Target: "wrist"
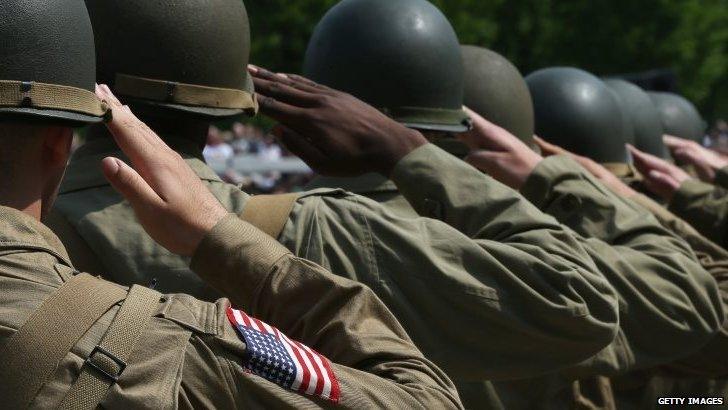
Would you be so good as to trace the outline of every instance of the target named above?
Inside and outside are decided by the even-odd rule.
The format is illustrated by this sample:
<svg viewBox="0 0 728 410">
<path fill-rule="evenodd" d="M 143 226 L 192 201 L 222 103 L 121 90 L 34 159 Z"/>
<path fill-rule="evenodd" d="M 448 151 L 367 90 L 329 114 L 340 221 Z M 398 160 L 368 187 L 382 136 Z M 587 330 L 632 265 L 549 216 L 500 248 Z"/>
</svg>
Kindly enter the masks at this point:
<svg viewBox="0 0 728 410">
<path fill-rule="evenodd" d="M 401 126 L 399 130 L 395 131 L 395 137 L 391 139 L 396 142 L 389 151 L 389 156 L 388 154 L 382 163 L 382 168 L 378 171 L 384 176 L 388 178 L 390 177 L 398 163 L 405 157 L 418 148 L 428 143 L 427 139 L 418 131 Z"/>
<path fill-rule="evenodd" d="M 191 256 L 195 254 L 203 241 L 220 223 L 229 214 L 223 207 L 218 205 L 219 206 L 214 206 L 205 211 L 200 213 L 200 218 L 197 219 L 198 225 L 196 229 L 196 235 L 193 236 L 195 239 L 184 256 Z"/>
</svg>

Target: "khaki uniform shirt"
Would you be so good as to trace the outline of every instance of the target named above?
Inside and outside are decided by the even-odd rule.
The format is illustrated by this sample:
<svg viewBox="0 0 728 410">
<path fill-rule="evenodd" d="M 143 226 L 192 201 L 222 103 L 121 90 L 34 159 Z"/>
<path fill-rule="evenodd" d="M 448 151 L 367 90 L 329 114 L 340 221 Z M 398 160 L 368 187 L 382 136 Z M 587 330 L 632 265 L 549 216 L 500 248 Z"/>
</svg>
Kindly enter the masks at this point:
<svg viewBox="0 0 728 410">
<path fill-rule="evenodd" d="M 341 389 L 340 405 L 349 408 L 456 408 L 460 406 L 454 387 L 444 374 L 422 356 L 384 305 L 364 286 L 332 275 L 320 267 L 295 257 L 261 232 L 232 215 L 221 221 L 203 240 L 192 260 L 192 269 L 214 286 L 234 296 L 240 307 L 328 357 Z M 229 303 L 225 298 L 213 303 L 199 301 L 187 295 L 175 294 L 162 297 L 153 319 L 144 331 L 128 365 L 101 403 L 102 408 L 300 408 L 331 407 L 331 402 L 285 389 L 245 370 L 242 363 L 248 349 L 225 316 Z M 0 206 L 0 307 L 4 313 L 0 318 L 0 345 L 15 334 L 35 309 L 75 273 L 60 242 L 49 229 L 20 211 Z M 56 408 L 76 378 L 84 359 L 99 342 L 119 309 L 118 304 L 101 317 L 66 356 L 49 382 L 41 388 L 31 408 Z M 317 301 L 313 307 L 307 300 Z"/>
<path fill-rule="evenodd" d="M 603 272 L 618 291 L 622 307 L 621 330 L 617 340 L 600 354 L 550 380 L 540 379 L 516 383 L 506 382 L 497 384 L 499 396 L 507 408 L 537 406 L 548 400 L 556 408 L 574 401 L 568 381 L 574 378 L 599 374 L 616 374 L 660 364 L 688 354 L 709 340 L 722 321 L 722 308 L 714 281 L 696 262 L 688 246 L 675 238 L 638 206 L 618 198 L 584 173 L 580 167 L 568 159 L 555 157 L 543 161 L 523 188 L 523 193 L 541 209 L 555 216 L 560 221 L 591 238 L 584 239 L 585 247 Z M 337 186 L 350 189 L 381 202 L 397 213 L 415 215 L 414 209 L 397 198 L 397 187 L 390 182 L 368 176 L 354 179 L 318 178 L 309 187 Z M 477 206 L 478 201 L 486 201 L 475 188 L 458 192 L 457 185 L 462 184 L 470 188 L 477 185 L 477 178 L 486 179 L 481 175 L 467 182 L 457 168 L 449 162 L 427 159 L 416 165 L 432 167 L 430 173 L 450 182 L 450 194 L 463 205 Z M 456 380 L 466 406 L 476 406 L 481 400 L 473 386 L 464 386 Z M 693 307 L 683 312 L 675 310 L 686 303 Z M 467 229 L 467 224 L 455 228 Z M 605 383 L 599 378 L 597 386 Z M 555 400 L 559 395 L 563 396 L 561 401 Z M 667 337 L 672 343 L 663 343 Z"/>
<path fill-rule="evenodd" d="M 301 194 L 278 241 L 299 256 L 318 263 L 335 273 L 368 285 L 386 303 L 422 351 L 454 378 L 472 380 L 539 375 L 592 356 L 613 340 L 618 320 L 614 292 L 573 235 L 512 190 L 490 179 L 479 188 L 487 199 L 477 210 L 481 218 L 470 218 L 474 208 L 462 206 L 442 188 L 442 180 L 421 178 L 418 169 L 423 158 L 450 158 L 448 154 L 429 144 L 411 153 L 401 162 L 398 186 L 411 186 L 409 201 L 421 207 L 437 209 L 451 221 L 468 220 L 473 222 L 465 235 L 443 222 L 425 218 L 403 218 L 387 211 L 374 201 L 339 190 L 320 190 Z M 102 157 L 117 150 L 109 140 L 81 148 L 71 162 L 55 208 L 113 273 L 115 281 L 127 275 L 125 282 L 148 283 L 143 266 L 160 277 L 158 287 L 164 291 L 175 284 L 161 280 L 161 268 L 168 265 L 182 269 L 187 261 L 169 261 L 174 257 L 155 244 L 134 221 L 132 210 L 105 181 L 98 164 Z M 217 179 L 201 161 L 177 148 L 224 206 L 234 213 L 242 212 L 249 195 Z M 480 173 L 463 163 L 462 173 Z"/>
<path fill-rule="evenodd" d="M 722 397 L 728 400 L 728 363 L 725 359 L 728 355 L 728 320 L 717 335 L 697 352 L 687 357 L 665 365 L 654 371 L 654 377 L 638 380 L 634 377 L 615 381 L 614 386 L 619 402 L 620 407 L 647 408 L 655 407 L 658 397 Z M 701 264 L 716 280 L 720 289 L 724 306 L 728 306 L 728 251 L 702 236 L 697 230 L 656 202 L 641 194 L 630 199 L 650 210 L 661 224 L 686 241 L 695 252 Z"/>
<path fill-rule="evenodd" d="M 695 180 L 685 181 L 674 195 L 669 205 L 669 210 L 695 227 L 699 232 L 712 241 L 728 250 L 728 190 Z"/>
</svg>

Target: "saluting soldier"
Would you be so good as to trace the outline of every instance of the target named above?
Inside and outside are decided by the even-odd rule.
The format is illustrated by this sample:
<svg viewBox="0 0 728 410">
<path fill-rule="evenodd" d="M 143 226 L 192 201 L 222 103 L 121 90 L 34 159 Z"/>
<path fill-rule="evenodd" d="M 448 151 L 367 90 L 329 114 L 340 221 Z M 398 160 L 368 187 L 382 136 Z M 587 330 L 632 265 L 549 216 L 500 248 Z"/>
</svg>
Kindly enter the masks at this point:
<svg viewBox="0 0 728 410">
<path fill-rule="evenodd" d="M 104 86 L 94 89 L 95 63 L 92 30 L 86 9 L 80 0 L 5 0 L 0 6 L 2 66 L 0 70 L 0 167 L 0 290 L 0 397 L 5 408 L 170 408 L 315 407 L 380 408 L 384 407 L 461 408 L 456 391 L 445 375 L 421 355 L 392 315 L 367 287 L 331 274 L 315 264 L 296 257 L 259 230 L 226 211 L 189 167 Z M 110 156 L 99 164 L 110 183 L 126 197 L 150 236 L 172 252 L 191 258 L 192 269 L 212 286 L 230 295 L 244 311 L 233 309 L 227 299 L 204 303 L 185 294 L 165 295 L 141 286 L 127 288 L 75 271 L 60 240 L 39 220 L 50 209 L 68 159 L 74 128 L 112 118 L 108 127 L 132 165 Z"/>
<path fill-rule="evenodd" d="M 568 396 L 566 404 L 562 393 L 572 391 L 571 381 L 581 377 L 617 374 L 668 362 L 692 353 L 709 340 L 722 324 L 723 312 L 715 282 L 694 260 L 687 244 L 678 241 L 643 209 L 621 200 L 594 180 L 568 158 L 542 158 L 505 131 L 471 112 L 475 129 L 462 139 L 479 149 L 467 158 L 522 192 L 540 208 L 556 216 L 558 220 L 587 236 L 583 241 L 585 248 L 618 292 L 622 313 L 619 336 L 613 344 L 588 361 L 559 372 L 559 378 L 528 385 L 528 390 L 521 389 L 526 383 L 499 383 L 495 401 L 488 384 L 455 380 L 467 408 L 501 402 L 507 409 L 548 404 L 556 408 L 574 403 L 574 398 Z M 488 50 L 466 47 L 465 60 L 470 66 L 466 70 L 466 85 L 483 92 L 470 94 L 468 102 L 512 129 L 533 146 L 533 110 L 527 85 L 516 69 L 502 57 Z M 470 210 L 468 218 L 450 219 L 439 217 L 466 234 L 479 220 L 493 216 L 479 210 L 488 204 L 487 189 L 490 179 L 483 174 L 468 171 L 468 165 L 453 156 L 436 157 L 422 155 L 417 162 L 409 164 L 428 179 L 447 182 L 439 189 L 448 194 L 450 202 Z M 366 89 L 364 80 L 348 69 L 347 56 L 334 50 L 324 53 L 316 49 L 317 44 L 329 44 L 315 36 L 307 58 L 312 62 L 307 73 L 330 85 L 335 83 L 355 93 Z M 367 176 L 355 178 L 320 178 L 313 183 L 319 186 L 343 186 L 375 199 L 399 214 L 417 216 L 416 212 L 392 182 Z M 317 86 L 304 91 L 294 91 L 303 86 L 292 80 L 289 85 L 294 88 L 288 95 L 281 89 L 288 81 L 274 76 L 267 77 L 280 83 L 277 87 L 261 86 L 258 92 L 299 108 L 305 107 L 306 95 L 313 101 L 319 94 L 335 99 L 336 92 Z M 329 145 L 357 138 L 342 127 L 309 137 L 311 148 L 326 153 Z M 470 151 L 444 124 L 438 133 L 424 132 L 454 154 Z M 308 138 L 305 113 L 289 117 L 279 116 L 290 130 Z M 365 94 L 381 105 L 392 94 L 381 91 L 379 95 Z M 392 84 L 404 84 L 409 73 L 401 68 L 402 78 Z M 404 105 L 412 106 L 417 98 L 407 94 Z M 686 311 L 675 309 L 686 302 L 695 307 Z M 301 148 L 304 157 L 312 164 L 317 163 Z M 410 172 L 399 164 L 394 172 Z M 409 124 L 414 128 L 425 127 L 421 124 Z M 644 327 L 645 320 L 650 320 L 651 327 Z M 408 67 L 409 60 L 400 64 Z M 437 124 L 426 124 L 431 129 Z M 560 379 L 560 390 L 555 381 Z M 407 105 L 406 98 L 414 100 Z"/>
<path fill-rule="evenodd" d="M 565 154 L 573 156 L 587 165 L 588 169 L 623 198 L 628 198 L 650 210 L 661 224 L 684 240 L 695 254 L 694 259 L 719 282 L 723 304 L 725 303 L 725 281 L 728 275 L 726 253 L 662 207 L 634 189 L 645 191 L 643 176 L 636 169 L 644 170 L 642 158 L 646 156 L 632 147 L 636 168 L 629 161 L 624 141 L 631 141 L 657 155 L 666 155 L 667 151 L 662 142 L 663 127 L 648 95 L 636 86 L 612 79 L 605 84 L 616 94 L 610 95 L 598 79 L 581 70 L 569 69 L 550 69 L 542 71 L 528 82 L 535 94 L 536 111 L 542 136 L 570 150 L 581 152 L 584 157 L 570 153 L 563 148 L 538 139 L 538 143 L 544 153 L 551 155 Z M 648 372 L 635 374 L 613 381 L 618 403 L 625 405 L 630 401 L 643 405 L 653 405 L 656 388 L 652 376 L 668 369 L 705 377 L 722 377 L 726 367 L 714 359 L 723 355 L 726 348 L 725 327 L 699 350 L 684 357 L 679 356 L 659 366 L 651 366 Z M 594 132 L 582 134 L 580 130 L 597 129 L 598 122 L 621 117 L 628 118 L 626 122 L 611 121 L 613 125 L 623 125 L 607 133 Z M 551 109 L 555 106 L 561 107 L 558 115 Z M 569 94 L 570 89 L 582 91 Z M 701 282 L 694 282 L 693 286 L 701 286 Z M 686 175 L 682 169 L 671 167 Z M 662 394 L 671 394 L 666 390 L 662 390 Z M 593 233 L 598 236 L 600 231 Z"/>
<path fill-rule="evenodd" d="M 465 380 L 534 376 L 591 357 L 614 339 L 618 317 L 613 291 L 572 233 L 506 186 L 490 179 L 482 213 L 492 216 L 478 220 L 466 235 L 436 219 L 399 217 L 372 200 L 341 190 L 316 190 L 293 196 L 252 198 L 237 187 L 220 181 L 199 158 L 207 127 L 212 119 L 254 111 L 255 103 L 246 91 L 244 66 L 249 56 L 247 18 L 239 0 L 216 0 L 212 8 L 208 2 L 187 1 L 170 9 L 160 1 L 87 1 L 97 40 L 100 81 L 104 81 L 180 154 L 226 209 L 259 226 L 298 256 L 317 262 L 339 275 L 367 284 L 382 298 L 420 348 L 449 374 Z M 91 140 L 73 156 L 57 202 L 54 228 L 67 243 L 73 244 L 72 260 L 103 267 L 115 280 L 128 285 L 155 281 L 159 290 L 200 289 L 187 261 L 155 244 L 133 219 L 133 208 L 102 178 L 97 163 L 120 150 L 102 127 L 91 128 Z M 335 174 L 375 172 L 390 176 L 395 168 L 410 170 L 393 179 L 398 186 L 408 188 L 408 201 L 454 220 L 467 220 L 471 210 L 452 201 L 439 180 L 424 178 L 415 165 L 425 158 L 448 159 L 450 155 L 426 141 L 418 131 L 404 127 L 370 106 L 344 94 L 326 95 L 305 103 L 316 116 L 301 118 L 313 138 L 343 128 L 364 138 L 360 144 L 351 139 L 308 162 L 318 169 L 324 168 Z M 364 45 L 391 53 L 388 62 L 395 65 L 405 51 L 418 58 L 433 80 L 417 83 L 448 93 L 462 86 L 459 44 L 452 28 L 440 11 L 424 0 L 345 0 L 331 9 L 319 26 L 350 26 L 350 34 L 338 36 L 340 41 L 362 40 L 349 51 L 372 61 L 378 56 L 361 52 Z M 289 114 L 289 105 L 272 100 L 278 86 L 264 70 L 251 69 L 266 97 L 261 103 L 274 118 Z M 461 90 L 454 93 L 443 118 L 459 130 L 467 129 Z M 292 148 L 303 145 L 282 127 L 276 133 Z M 391 81 L 386 68 L 368 73 L 374 81 Z M 404 110 L 426 115 L 437 108 L 425 105 Z M 363 42 L 367 33 L 379 36 L 377 43 Z M 462 173 L 481 173 L 462 163 Z M 443 67 L 447 68 L 444 85 L 438 83 Z M 315 307 L 317 298 L 306 298 Z"/>
</svg>

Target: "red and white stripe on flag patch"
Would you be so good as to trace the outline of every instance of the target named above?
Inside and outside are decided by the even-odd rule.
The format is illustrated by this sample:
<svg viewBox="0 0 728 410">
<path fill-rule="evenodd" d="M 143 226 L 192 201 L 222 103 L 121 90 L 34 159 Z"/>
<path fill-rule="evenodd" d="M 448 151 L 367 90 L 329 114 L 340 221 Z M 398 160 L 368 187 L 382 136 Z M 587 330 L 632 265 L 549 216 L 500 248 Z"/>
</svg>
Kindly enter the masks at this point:
<svg viewBox="0 0 728 410">
<path fill-rule="evenodd" d="M 247 354 L 243 364 L 244 368 L 254 374 L 264 378 L 285 388 L 309 395 L 317 396 L 338 404 L 340 397 L 340 387 L 328 359 L 301 343 L 292 340 L 277 329 L 239 310 L 228 308 L 227 317 L 247 345 Z"/>
</svg>

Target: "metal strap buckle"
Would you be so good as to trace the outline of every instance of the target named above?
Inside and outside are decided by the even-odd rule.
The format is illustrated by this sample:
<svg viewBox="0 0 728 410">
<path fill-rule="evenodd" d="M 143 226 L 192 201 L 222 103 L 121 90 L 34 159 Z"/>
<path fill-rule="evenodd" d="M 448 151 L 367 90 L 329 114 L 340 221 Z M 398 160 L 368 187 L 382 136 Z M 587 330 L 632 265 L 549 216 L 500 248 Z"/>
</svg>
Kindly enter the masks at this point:
<svg viewBox="0 0 728 410">
<path fill-rule="evenodd" d="M 113 354 L 102 347 L 97 345 L 92 351 L 88 358 L 86 359 L 85 364 L 89 366 L 115 383 L 116 383 L 124 371 L 127 366 L 127 363 L 117 357 Z M 119 368 L 118 374 L 112 374 L 103 369 L 102 365 L 96 364 L 93 360 L 94 356 L 98 353 L 102 354 L 112 360 Z"/>
</svg>

